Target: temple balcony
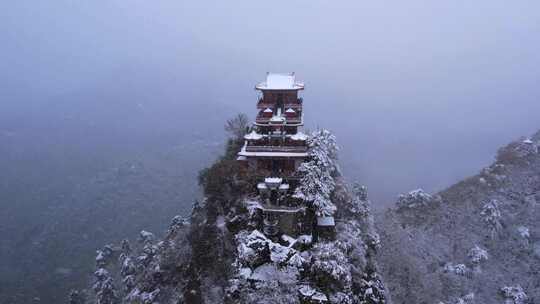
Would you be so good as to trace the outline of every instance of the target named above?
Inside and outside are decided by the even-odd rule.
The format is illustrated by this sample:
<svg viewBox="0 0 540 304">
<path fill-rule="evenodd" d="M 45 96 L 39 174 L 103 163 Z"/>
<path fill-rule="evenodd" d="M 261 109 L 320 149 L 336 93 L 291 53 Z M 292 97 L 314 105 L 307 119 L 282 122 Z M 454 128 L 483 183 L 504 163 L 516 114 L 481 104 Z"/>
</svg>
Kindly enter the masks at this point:
<svg viewBox="0 0 540 304">
<path fill-rule="evenodd" d="M 258 100 L 257 107 L 259 109 L 273 108 L 275 105 L 275 103 L 271 102 L 264 101 L 262 98 Z"/>
<path fill-rule="evenodd" d="M 303 104 L 303 99 L 301 98 L 299 98 L 295 101 L 297 102 L 285 102 L 284 104 L 284 108 L 290 108 L 297 109 L 301 109 Z"/>
<path fill-rule="evenodd" d="M 304 212 L 306 207 L 302 206 L 287 206 L 268 204 L 262 203 L 261 206 L 261 210 L 265 213 L 293 213 Z"/>
<path fill-rule="evenodd" d="M 261 98 L 258 100 L 257 107 L 259 109 L 274 108 L 277 102 L 273 101 L 265 101 L 265 100 Z M 298 98 L 295 102 L 286 101 L 284 104 L 284 108 L 286 108 L 301 109 L 303 104 L 303 100 L 302 98 Z"/>
<path fill-rule="evenodd" d="M 253 145 L 250 145 L 246 146 L 246 151 L 249 152 L 292 152 L 303 153 L 307 152 L 308 148 L 307 146 L 300 146 L 302 145 L 294 146 L 265 146 Z"/>
<path fill-rule="evenodd" d="M 270 117 L 263 115 L 258 115 L 256 118 L 255 122 L 258 124 L 280 125 L 295 125 L 302 124 L 302 116 L 287 116 L 289 117 L 281 116 L 274 116 Z"/>
</svg>

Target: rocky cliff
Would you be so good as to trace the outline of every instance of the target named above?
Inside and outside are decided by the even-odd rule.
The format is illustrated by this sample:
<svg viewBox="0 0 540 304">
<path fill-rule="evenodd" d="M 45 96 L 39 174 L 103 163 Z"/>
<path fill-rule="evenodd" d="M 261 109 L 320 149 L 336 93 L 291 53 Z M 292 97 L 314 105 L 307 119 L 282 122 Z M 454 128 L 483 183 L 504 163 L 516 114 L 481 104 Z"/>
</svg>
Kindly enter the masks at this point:
<svg viewBox="0 0 540 304">
<path fill-rule="evenodd" d="M 225 153 L 215 164 L 201 172 L 200 183 L 204 190 L 204 199 L 194 203 L 190 218 L 174 217 L 164 237 L 158 240 L 151 232 L 142 231 L 136 243 L 125 240 L 119 244 L 108 245 L 98 251 L 92 291 L 73 291 L 70 297 L 71 303 L 305 303 L 385 303 L 384 286 L 377 271 L 376 256 L 380 246 L 379 237 L 375 231 L 365 187 L 346 184 L 339 171 L 334 136 L 326 131 L 314 132 L 310 140 L 311 153 L 305 170 L 317 170 L 317 174 L 303 173 L 307 181 L 303 186 L 304 192 L 319 198 L 307 203 L 306 208 L 328 208 L 334 212 L 335 230 L 325 238 L 306 234 L 295 237 L 283 235 L 278 238 L 269 238 L 257 228 L 251 201 L 254 194 L 253 176 L 242 168 L 234 158 L 242 143 L 240 139 L 229 139 Z M 324 176 L 324 183 L 319 183 L 316 176 Z"/>
</svg>

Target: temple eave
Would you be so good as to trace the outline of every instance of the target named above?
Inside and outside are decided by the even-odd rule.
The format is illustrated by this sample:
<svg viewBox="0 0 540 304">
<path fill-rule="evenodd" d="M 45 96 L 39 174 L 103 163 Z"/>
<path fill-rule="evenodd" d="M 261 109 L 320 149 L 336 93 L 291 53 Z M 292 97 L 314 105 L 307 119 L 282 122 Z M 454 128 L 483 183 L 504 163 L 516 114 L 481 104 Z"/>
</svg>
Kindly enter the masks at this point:
<svg viewBox="0 0 540 304">
<path fill-rule="evenodd" d="M 239 156 L 252 157 L 293 157 L 304 158 L 308 156 L 307 152 L 303 153 L 295 152 L 250 152 L 243 150 L 238 153 Z"/>
</svg>

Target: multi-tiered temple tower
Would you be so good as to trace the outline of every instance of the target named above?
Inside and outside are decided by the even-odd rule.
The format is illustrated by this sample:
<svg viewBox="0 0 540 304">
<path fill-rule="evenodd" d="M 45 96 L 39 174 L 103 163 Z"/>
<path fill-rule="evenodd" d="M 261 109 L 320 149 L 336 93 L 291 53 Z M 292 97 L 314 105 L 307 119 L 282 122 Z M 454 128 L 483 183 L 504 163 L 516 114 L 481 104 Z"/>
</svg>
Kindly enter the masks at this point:
<svg viewBox="0 0 540 304">
<path fill-rule="evenodd" d="M 262 213 L 263 221 L 263 231 L 270 236 L 275 236 L 280 234 L 297 235 L 304 232 L 308 232 L 311 228 L 309 212 L 301 201 L 293 197 L 294 190 L 298 182 L 297 169 L 307 156 L 307 136 L 300 130 L 303 125 L 303 100 L 299 96 L 299 92 L 304 89 L 304 84 L 296 81 L 294 73 L 288 74 L 280 74 L 268 73 L 265 81 L 255 87 L 261 94 L 257 104 L 258 113 L 251 132 L 245 136 L 245 145 L 238 154 L 238 160 L 243 161 L 250 170 L 255 173 L 258 179 L 257 188 L 259 195 L 257 199 L 257 208 Z"/>
</svg>

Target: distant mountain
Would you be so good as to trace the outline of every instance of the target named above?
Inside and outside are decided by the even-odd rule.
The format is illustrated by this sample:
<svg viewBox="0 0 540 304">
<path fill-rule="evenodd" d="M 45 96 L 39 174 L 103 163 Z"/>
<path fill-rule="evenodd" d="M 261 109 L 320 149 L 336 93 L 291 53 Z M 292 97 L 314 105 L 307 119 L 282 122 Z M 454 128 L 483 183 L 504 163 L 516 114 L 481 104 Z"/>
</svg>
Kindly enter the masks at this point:
<svg viewBox="0 0 540 304">
<path fill-rule="evenodd" d="M 477 175 L 466 179 L 435 195 L 429 195 L 418 189 L 399 197 L 396 206 L 377 216 L 377 226 L 381 236 L 382 249 L 378 260 L 393 303 L 474 303 L 478 304 L 509 303 L 540 303 L 540 152 L 540 132 L 530 138 L 522 138 L 499 150 L 496 161 Z"/>
</svg>

